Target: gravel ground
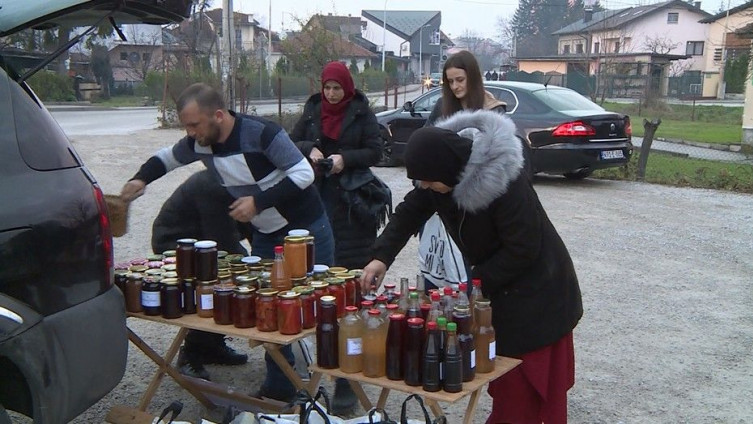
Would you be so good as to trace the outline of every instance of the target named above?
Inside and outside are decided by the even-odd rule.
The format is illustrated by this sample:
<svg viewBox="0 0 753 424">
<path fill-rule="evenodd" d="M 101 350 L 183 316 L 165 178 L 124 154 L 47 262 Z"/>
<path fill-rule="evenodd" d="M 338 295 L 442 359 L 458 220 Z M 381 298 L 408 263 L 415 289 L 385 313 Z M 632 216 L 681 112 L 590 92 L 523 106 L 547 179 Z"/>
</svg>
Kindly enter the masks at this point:
<svg viewBox="0 0 753 424">
<path fill-rule="evenodd" d="M 535 187 L 550 217 L 570 250 L 580 281 L 586 313 L 575 331 L 576 383 L 569 396 L 569 419 L 575 423 L 753 423 L 753 411 L 748 403 L 753 396 L 753 321 L 751 317 L 753 262 L 753 196 L 740 194 L 626 182 L 590 180 L 575 182 L 549 176 L 536 178 Z M 126 136 L 77 137 L 72 141 L 106 193 L 116 193 L 142 162 L 158 148 L 176 141 L 182 133 L 174 130 L 152 130 Z M 132 204 L 128 235 L 115 240 L 116 262 L 147 254 L 153 217 L 174 188 L 201 165 L 196 164 L 179 170 L 148 186 L 147 194 Z M 113 404 L 136 405 L 156 367 L 138 350 L 131 345 L 126 375 L 112 392 L 77 419 L 76 423 L 101 423 Z M 257 388 L 263 371 L 261 348 L 250 350 L 243 340 L 231 340 L 232 347 L 249 353 L 252 359 L 246 366 L 228 367 L 208 366 L 214 380 L 225 382 L 239 391 L 252 392 Z M 196 422 L 199 416 L 217 420 L 217 414 L 204 409 L 167 377 L 149 408 L 154 413 L 178 398 L 186 404 L 181 418 Z M 175 328 L 129 319 L 129 326 L 162 353 L 176 332 Z M 390 271 L 387 278 L 395 281 L 404 276 L 413 278 L 417 272 L 416 242 L 413 238 Z M 402 168 L 379 168 L 374 170 L 392 187 L 396 204 L 410 187 Z M 489 395 L 483 394 L 473 422 L 483 423 L 492 405 Z M 461 422 L 465 401 L 444 407 L 450 423 Z M 387 411 L 396 418 L 402 395 L 392 394 Z M 374 400 L 378 392 L 367 388 Z"/>
</svg>

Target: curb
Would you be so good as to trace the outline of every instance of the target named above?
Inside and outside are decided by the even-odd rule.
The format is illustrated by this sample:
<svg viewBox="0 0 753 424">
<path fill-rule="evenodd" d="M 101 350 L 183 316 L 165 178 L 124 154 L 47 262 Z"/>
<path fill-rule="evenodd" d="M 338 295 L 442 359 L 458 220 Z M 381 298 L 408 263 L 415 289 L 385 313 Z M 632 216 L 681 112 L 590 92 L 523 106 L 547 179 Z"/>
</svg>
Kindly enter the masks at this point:
<svg viewBox="0 0 753 424">
<path fill-rule="evenodd" d="M 736 153 L 742 151 L 742 144 L 738 143 L 720 144 L 710 143 L 706 143 L 690 141 L 679 139 L 669 139 L 662 137 L 656 137 L 655 140 L 669 143 L 692 146 L 695 147 L 708 149 L 722 151 L 727 151 Z"/>
</svg>

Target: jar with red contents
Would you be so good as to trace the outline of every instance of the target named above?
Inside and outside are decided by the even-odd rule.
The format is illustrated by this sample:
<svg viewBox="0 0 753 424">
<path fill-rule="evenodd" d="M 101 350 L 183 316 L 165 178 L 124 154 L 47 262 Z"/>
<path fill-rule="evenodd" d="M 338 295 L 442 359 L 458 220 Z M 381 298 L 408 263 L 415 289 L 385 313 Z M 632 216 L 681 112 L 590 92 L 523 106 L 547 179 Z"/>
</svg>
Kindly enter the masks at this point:
<svg viewBox="0 0 753 424">
<path fill-rule="evenodd" d="M 277 312 L 278 330 L 281 334 L 288 335 L 294 335 L 302 332 L 302 310 L 300 297 L 299 293 L 292 291 L 279 292 L 277 302 Z"/>
<path fill-rule="evenodd" d="M 239 286 L 234 289 L 233 296 L 231 300 L 231 308 L 233 319 L 233 325 L 238 328 L 247 328 L 254 327 L 256 323 L 255 303 L 256 293 L 256 288 L 248 286 Z"/>
<path fill-rule="evenodd" d="M 314 294 L 314 288 L 307 286 L 299 286 L 292 289 L 301 295 L 299 297 L 301 302 L 302 314 L 302 329 L 308 329 L 316 326 L 316 297 Z"/>
<path fill-rule="evenodd" d="M 336 278 L 340 278 L 344 280 L 345 294 L 345 298 L 346 306 L 357 306 L 356 301 L 356 285 L 354 275 L 350 272 L 340 273 L 335 275 Z"/>
<path fill-rule="evenodd" d="M 321 297 L 328 294 L 328 284 L 322 281 L 313 281 L 308 285 L 314 289 L 315 303 L 315 316 L 318 322 L 320 310 L 320 301 Z"/>
<path fill-rule="evenodd" d="M 360 306 L 363 299 L 362 294 L 361 277 L 363 273 L 363 269 L 351 269 L 349 272 L 353 275 L 355 287 L 356 287 L 355 294 L 355 305 Z"/>
<path fill-rule="evenodd" d="M 345 311 L 346 301 L 345 282 L 342 278 L 333 277 L 325 279 L 325 282 L 329 284 L 328 289 L 328 294 L 336 298 L 337 313 L 337 317 L 340 318 L 344 317 Z"/>
<path fill-rule="evenodd" d="M 277 297 L 278 291 L 270 288 L 257 290 L 256 305 L 256 326 L 259 331 L 264 332 L 272 332 L 278 330 L 277 315 Z"/>
<path fill-rule="evenodd" d="M 233 316 L 231 312 L 231 301 L 233 294 L 234 285 L 225 283 L 219 283 L 214 286 L 213 299 L 213 314 L 214 322 L 219 325 L 229 325 L 233 324 Z"/>
</svg>

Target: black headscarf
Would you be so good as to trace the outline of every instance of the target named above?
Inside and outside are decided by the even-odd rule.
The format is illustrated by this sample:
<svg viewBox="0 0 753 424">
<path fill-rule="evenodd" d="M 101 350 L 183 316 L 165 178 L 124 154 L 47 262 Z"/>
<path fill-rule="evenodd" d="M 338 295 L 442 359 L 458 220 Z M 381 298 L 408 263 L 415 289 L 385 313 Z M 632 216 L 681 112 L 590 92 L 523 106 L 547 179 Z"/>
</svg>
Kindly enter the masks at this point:
<svg viewBox="0 0 753 424">
<path fill-rule="evenodd" d="M 414 131 L 408 141 L 404 155 L 404 160 L 408 178 L 416 180 L 431 182 L 441 182 L 448 186 L 453 187 L 458 184 L 460 175 L 469 159 L 473 142 L 469 139 L 460 136 L 452 131 L 435 127 L 425 127 Z"/>
</svg>

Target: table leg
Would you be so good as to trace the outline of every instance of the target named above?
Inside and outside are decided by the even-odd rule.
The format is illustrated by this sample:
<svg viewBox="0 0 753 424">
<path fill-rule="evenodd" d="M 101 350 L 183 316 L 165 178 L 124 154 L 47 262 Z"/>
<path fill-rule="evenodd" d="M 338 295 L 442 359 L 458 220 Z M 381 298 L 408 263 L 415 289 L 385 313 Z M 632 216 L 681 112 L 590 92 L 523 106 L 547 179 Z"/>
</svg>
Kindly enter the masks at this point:
<svg viewBox="0 0 753 424">
<path fill-rule="evenodd" d="M 372 409 L 373 405 L 364 391 L 360 383 L 356 381 L 348 380 L 348 382 L 359 400 L 360 403 L 364 409 L 364 410 L 368 411 Z"/>
<path fill-rule="evenodd" d="M 184 378 L 169 362 L 164 359 L 136 334 L 128 327 L 128 338 L 136 346 L 159 367 L 157 372 L 150 383 L 139 404 L 139 409 L 145 411 L 161 382 L 164 373 L 166 373 L 204 405 L 210 409 L 215 405 L 193 385 Z M 168 356 L 171 361 L 181 344 L 188 330 L 185 328 L 181 328 L 172 343 L 168 351 Z"/>
<path fill-rule="evenodd" d="M 264 343 L 263 345 L 265 350 L 279 367 L 294 386 L 298 390 L 303 388 L 307 388 L 303 381 L 294 369 L 280 352 L 281 345 L 270 343 Z"/>
<path fill-rule="evenodd" d="M 309 387 L 308 390 L 310 394 L 314 394 L 317 392 L 319 384 L 323 374 L 322 373 L 317 371 L 312 373 L 309 383 Z"/>
<path fill-rule="evenodd" d="M 390 389 L 384 388 L 382 388 L 377 403 L 377 408 L 384 410 L 386 404 L 387 398 L 390 392 Z"/>
<path fill-rule="evenodd" d="M 436 417 L 442 416 L 445 414 L 444 413 L 441 407 L 437 401 L 432 399 L 425 399 L 425 403 L 428 405 L 432 412 L 435 418 Z"/>
<path fill-rule="evenodd" d="M 475 413 L 475 410 L 477 406 L 480 394 L 481 388 L 479 388 L 471 393 L 468 404 L 466 410 L 464 419 L 463 424 L 472 424 Z"/>
</svg>

